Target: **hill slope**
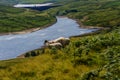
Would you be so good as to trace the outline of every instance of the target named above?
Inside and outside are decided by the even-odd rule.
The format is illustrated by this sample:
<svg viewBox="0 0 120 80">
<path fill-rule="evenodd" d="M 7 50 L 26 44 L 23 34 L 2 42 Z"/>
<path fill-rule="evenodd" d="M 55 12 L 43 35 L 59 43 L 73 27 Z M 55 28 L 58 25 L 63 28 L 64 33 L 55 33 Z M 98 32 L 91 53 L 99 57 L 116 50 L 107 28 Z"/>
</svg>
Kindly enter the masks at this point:
<svg viewBox="0 0 120 80">
<path fill-rule="evenodd" d="M 69 17 L 77 19 L 81 22 L 82 21 L 85 25 L 100 26 L 111 27 L 111 30 L 107 31 L 103 31 L 99 34 L 92 35 L 80 37 L 77 37 L 71 38 L 70 44 L 64 48 L 60 49 L 53 48 L 49 49 L 50 48 L 35 50 L 27 53 L 27 57 L 29 54 L 29 57 L 24 59 L 14 59 L 12 60 L 0 61 L 0 79 L 3 80 L 54 80 L 119 80 L 120 78 L 120 28 L 120 24 L 119 26 L 120 18 L 120 10 L 119 0 L 87 0 L 85 1 L 81 0 L 77 0 L 73 3 L 66 4 L 66 5 L 56 9 L 52 9 L 46 12 L 53 14 L 69 16 Z M 36 56 L 37 57 L 32 57 L 32 56 Z M 109 22 L 110 24 L 107 23 Z"/>
<path fill-rule="evenodd" d="M 39 56 L 26 58 L 24 59 L 16 59 L 4 61 L 0 61 L 0 79 L 3 80 L 7 80 L 5 79 L 11 80 L 15 80 L 20 79 L 18 80 L 23 80 L 27 79 L 32 80 L 36 79 L 37 80 L 50 80 L 48 79 L 55 80 L 110 80 L 108 79 L 113 80 L 115 79 L 118 80 L 120 79 L 120 55 L 120 36 L 118 31 L 120 31 L 120 29 L 116 29 L 111 32 L 108 33 L 104 32 L 98 35 L 94 35 L 83 37 L 71 38 L 71 43 L 66 47 L 59 50 L 55 48 L 48 49 L 42 50 L 41 49 L 39 50 L 32 51 L 28 53 L 29 55 L 34 56 L 39 54 Z"/>
<path fill-rule="evenodd" d="M 33 28 L 42 27 L 53 23 L 54 21 L 55 23 L 55 17 L 49 15 L 49 14 L 37 11 L 35 11 L 27 9 L 14 8 L 9 6 L 0 5 L 0 12 L 1 10 L 0 15 L 0 33 L 11 32 L 19 31 L 24 30 L 30 29 Z"/>
</svg>

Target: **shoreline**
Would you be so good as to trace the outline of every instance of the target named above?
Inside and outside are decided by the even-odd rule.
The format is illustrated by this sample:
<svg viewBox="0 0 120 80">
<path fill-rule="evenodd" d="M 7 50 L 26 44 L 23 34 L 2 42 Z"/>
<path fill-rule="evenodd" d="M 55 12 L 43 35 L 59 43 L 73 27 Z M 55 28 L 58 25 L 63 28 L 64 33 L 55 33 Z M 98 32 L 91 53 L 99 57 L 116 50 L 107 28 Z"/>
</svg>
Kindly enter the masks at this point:
<svg viewBox="0 0 120 80">
<path fill-rule="evenodd" d="M 111 29 L 107 27 L 106 28 L 101 26 L 102 27 L 96 26 L 88 26 L 83 24 L 82 21 L 82 20 L 77 19 L 69 17 L 68 18 L 75 20 L 77 24 L 79 24 L 80 29 L 81 28 L 88 29 L 104 29 L 102 30 L 107 29 Z"/>
<path fill-rule="evenodd" d="M 81 20 L 69 17 L 68 18 L 75 20 L 78 25 L 79 23 L 79 27 L 85 29 L 98 29 L 98 30 L 87 33 L 82 34 L 73 36 L 68 37 L 70 38 L 75 37 L 82 37 L 96 34 L 100 33 L 102 31 L 107 31 L 111 29 L 107 27 L 106 28 L 104 27 L 92 26 L 87 26 L 82 23 Z"/>
<path fill-rule="evenodd" d="M 34 32 L 40 30 L 44 29 L 50 26 L 51 26 L 57 22 L 57 19 L 55 17 L 55 21 L 51 22 L 50 24 L 46 24 L 46 25 L 40 27 L 32 28 L 25 30 L 13 32 L 10 32 L 0 33 L 0 36 L 9 35 L 14 35 L 25 34 Z"/>
<path fill-rule="evenodd" d="M 106 31 L 111 30 L 107 28 L 107 29 L 102 28 L 102 29 L 95 28 L 97 29 L 99 30 L 97 30 L 92 32 L 86 33 L 79 35 L 71 36 L 68 38 L 72 39 L 70 38 L 81 37 L 92 35 L 98 34 L 102 31 Z M 17 56 L 16 58 L 27 58 L 29 57 L 26 57 L 26 53 L 28 53 L 32 51 L 35 51 L 33 50 L 32 50 L 30 51 L 29 51 Z M 35 50 L 43 49 L 44 49 L 42 45 L 40 48 L 36 49 Z M 43 45 L 44 45 L 44 44 L 43 43 Z"/>
<path fill-rule="evenodd" d="M 21 34 L 25 34 L 34 32 L 40 30 L 44 29 L 56 23 L 57 21 L 56 17 L 55 20 L 55 21 L 51 23 L 40 27 L 32 28 L 25 30 L 20 31 L 10 32 L 0 33 L 0 36 L 9 35 L 16 35 L 19 34 L 17 35 Z M 109 28 L 99 27 L 92 26 L 88 26 L 82 25 L 84 24 L 77 19 L 72 18 L 68 17 L 69 18 L 75 20 L 77 24 L 79 24 L 80 29 L 81 28 L 88 29 L 104 29 L 102 30 L 107 29 Z M 57 16 L 61 18 L 67 17 L 65 16 Z"/>
</svg>

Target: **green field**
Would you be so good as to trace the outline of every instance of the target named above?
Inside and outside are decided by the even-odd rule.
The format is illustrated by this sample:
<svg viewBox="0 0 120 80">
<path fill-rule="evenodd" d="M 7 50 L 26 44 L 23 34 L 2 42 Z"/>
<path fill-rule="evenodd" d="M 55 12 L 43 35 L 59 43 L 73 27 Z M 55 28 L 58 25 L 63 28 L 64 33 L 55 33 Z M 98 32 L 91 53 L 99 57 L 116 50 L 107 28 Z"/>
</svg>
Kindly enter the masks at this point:
<svg viewBox="0 0 120 80">
<path fill-rule="evenodd" d="M 45 13 L 49 14 L 53 16 L 58 15 L 67 16 L 71 18 L 77 19 L 81 24 L 81 21 L 84 25 L 91 26 L 107 27 L 111 29 L 102 31 L 98 34 L 91 35 L 79 37 L 72 37 L 70 40 L 70 44 L 65 47 L 61 49 L 58 49 L 54 47 L 50 49 L 49 48 L 43 49 L 34 50 L 27 53 L 26 52 L 27 58 L 21 59 L 16 59 L 0 61 L 0 80 L 119 80 L 120 78 L 120 26 L 120 1 L 118 0 L 75 0 L 72 2 L 66 1 L 65 3 L 66 5 L 56 8 L 48 10 L 43 12 L 45 15 Z M 28 14 L 32 14 L 31 12 Z"/>
</svg>

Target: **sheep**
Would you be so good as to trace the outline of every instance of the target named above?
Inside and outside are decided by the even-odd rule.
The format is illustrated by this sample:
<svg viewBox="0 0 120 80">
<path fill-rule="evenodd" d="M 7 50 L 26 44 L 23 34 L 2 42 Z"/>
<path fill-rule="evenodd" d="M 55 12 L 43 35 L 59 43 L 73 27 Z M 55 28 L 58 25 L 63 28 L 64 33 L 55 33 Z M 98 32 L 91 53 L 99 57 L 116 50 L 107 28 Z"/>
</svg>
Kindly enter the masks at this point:
<svg viewBox="0 0 120 80">
<path fill-rule="evenodd" d="M 69 44 L 70 40 L 69 38 L 67 38 L 61 37 L 54 40 L 50 40 L 52 41 L 45 40 L 44 44 L 45 46 L 54 47 L 59 47 L 57 46 L 62 47 L 64 47 Z"/>
</svg>

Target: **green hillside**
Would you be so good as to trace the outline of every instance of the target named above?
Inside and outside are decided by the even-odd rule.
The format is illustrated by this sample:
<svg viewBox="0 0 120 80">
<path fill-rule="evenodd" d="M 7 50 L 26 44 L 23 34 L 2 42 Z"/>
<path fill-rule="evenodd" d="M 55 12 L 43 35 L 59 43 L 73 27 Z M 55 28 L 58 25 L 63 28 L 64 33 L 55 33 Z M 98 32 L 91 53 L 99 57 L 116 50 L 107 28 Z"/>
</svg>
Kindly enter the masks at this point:
<svg viewBox="0 0 120 80">
<path fill-rule="evenodd" d="M 42 50 L 36 50 L 29 53 L 30 54 L 34 55 L 37 54 L 41 54 L 41 55 L 34 57 L 27 58 L 23 59 L 16 59 L 4 61 L 0 61 L 0 79 L 3 80 L 47 80 L 119 80 L 120 78 L 120 40 L 120 36 L 118 31 L 120 30 L 120 29 L 115 29 L 114 31 L 107 33 L 105 32 L 98 35 L 94 35 L 83 37 L 71 38 L 71 43 L 66 47 L 59 50 L 55 48 Z"/>
<path fill-rule="evenodd" d="M 107 27 L 111 29 L 107 30 L 104 30 L 97 34 L 79 37 L 74 37 L 70 38 L 70 44 L 65 47 L 61 49 L 58 49 L 54 47 L 50 49 L 49 48 L 43 49 L 34 50 L 27 53 L 25 54 L 30 57 L 28 57 L 23 59 L 16 59 L 0 61 L 0 80 L 119 80 L 120 78 L 120 26 L 120 1 L 118 0 L 74 0 L 74 2 L 70 2 L 63 6 L 45 11 L 45 12 L 42 13 L 47 13 L 53 15 L 53 16 L 58 15 L 67 16 L 78 20 L 80 24 L 83 23 L 84 25 L 91 26 Z"/>
<path fill-rule="evenodd" d="M 75 1 L 74 1 L 61 7 L 51 10 L 50 13 L 57 14 L 55 15 L 60 15 L 64 16 L 64 15 L 69 17 L 72 18 L 78 19 L 81 24 L 81 22 L 85 25 L 93 26 L 106 27 L 120 26 L 120 1 L 118 0 L 77 0 Z"/>
<path fill-rule="evenodd" d="M 43 12 L 35 11 L 27 9 L 23 9 L 13 8 L 14 7 L 0 5 L 0 12 L 1 10 L 0 15 L 0 33 L 11 32 L 19 31 L 24 30 L 26 30 L 32 28 L 42 27 L 53 23 L 54 21 L 55 23 L 55 17 L 51 16 L 48 14 L 44 12 L 43 14 Z"/>
</svg>

